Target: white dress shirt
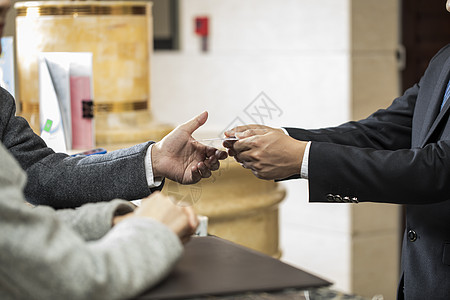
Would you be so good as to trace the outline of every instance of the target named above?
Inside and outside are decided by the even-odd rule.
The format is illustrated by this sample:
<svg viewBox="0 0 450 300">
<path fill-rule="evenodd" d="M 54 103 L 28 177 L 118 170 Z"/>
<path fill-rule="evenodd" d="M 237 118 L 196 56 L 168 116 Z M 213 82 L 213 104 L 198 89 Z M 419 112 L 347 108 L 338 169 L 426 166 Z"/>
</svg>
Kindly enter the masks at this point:
<svg viewBox="0 0 450 300">
<path fill-rule="evenodd" d="M 151 144 L 148 149 L 144 160 L 145 160 L 146 179 L 149 187 L 152 188 L 160 186 L 163 180 L 163 177 L 154 177 L 153 172 L 152 164 L 151 155 L 152 148 L 154 144 Z"/>
<path fill-rule="evenodd" d="M 304 179 L 308 179 L 308 164 L 311 141 L 309 141 L 306 146 L 305 149 L 302 160 L 300 176 Z M 286 129 L 285 128 L 281 128 L 286 135 L 289 135 Z"/>
</svg>

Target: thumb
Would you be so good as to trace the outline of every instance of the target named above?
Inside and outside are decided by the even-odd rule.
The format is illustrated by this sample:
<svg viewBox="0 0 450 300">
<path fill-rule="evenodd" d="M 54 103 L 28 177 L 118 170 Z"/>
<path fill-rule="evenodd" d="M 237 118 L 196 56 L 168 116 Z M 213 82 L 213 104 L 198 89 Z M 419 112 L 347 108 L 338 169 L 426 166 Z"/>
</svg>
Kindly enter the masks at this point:
<svg viewBox="0 0 450 300">
<path fill-rule="evenodd" d="M 205 123 L 208 117 L 208 112 L 206 111 L 202 112 L 202 113 L 183 124 L 180 127 L 187 131 L 191 134 L 201 126 Z"/>
</svg>

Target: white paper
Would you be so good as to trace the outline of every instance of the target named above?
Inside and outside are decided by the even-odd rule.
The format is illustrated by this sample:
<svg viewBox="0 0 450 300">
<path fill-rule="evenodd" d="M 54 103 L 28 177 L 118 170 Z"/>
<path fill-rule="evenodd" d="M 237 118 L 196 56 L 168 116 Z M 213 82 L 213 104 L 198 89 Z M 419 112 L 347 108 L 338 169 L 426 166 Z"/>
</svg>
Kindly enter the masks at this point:
<svg viewBox="0 0 450 300">
<path fill-rule="evenodd" d="M 49 147 L 58 152 L 67 152 L 66 143 L 60 107 L 45 59 L 39 59 L 39 82 L 40 90 L 39 88 L 40 110 L 40 122 L 41 136 Z M 48 119 L 52 121 L 52 125 L 49 131 L 47 132 L 43 130 L 43 129 Z"/>
</svg>

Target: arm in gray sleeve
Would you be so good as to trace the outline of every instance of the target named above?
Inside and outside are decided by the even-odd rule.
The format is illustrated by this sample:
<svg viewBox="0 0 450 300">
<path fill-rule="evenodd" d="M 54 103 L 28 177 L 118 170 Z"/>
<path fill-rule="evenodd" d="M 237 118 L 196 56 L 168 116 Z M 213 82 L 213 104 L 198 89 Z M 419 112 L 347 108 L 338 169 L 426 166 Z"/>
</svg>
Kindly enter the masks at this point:
<svg viewBox="0 0 450 300">
<path fill-rule="evenodd" d="M 1 208 L 0 225 L 3 233 L 0 237 L 0 278 L 0 298 L 14 299 L 121 299 L 136 296 L 157 283 L 168 274 L 182 252 L 182 246 L 176 235 L 163 225 L 153 220 L 134 218 L 127 219 L 118 224 L 102 238 L 88 243 L 48 211 L 35 211 L 28 207 L 21 208 L 17 205 L 10 205 Z"/>
<path fill-rule="evenodd" d="M 73 208 L 89 202 L 109 201 L 116 198 L 131 200 L 143 198 L 149 195 L 152 191 L 161 189 L 163 185 L 149 187 L 146 176 L 145 156 L 148 148 L 153 142 L 142 143 L 129 148 L 110 152 L 103 155 L 72 157 L 62 153 L 55 153 L 38 135 L 34 133 L 25 119 L 16 115 L 16 109 L 14 99 L 6 90 L 0 88 L 0 140 L 27 173 L 28 177 L 27 185 L 24 191 L 27 201 L 36 205 L 47 205 L 57 208 Z"/>
<path fill-rule="evenodd" d="M 103 202 L 86 204 L 76 209 L 64 209 L 56 211 L 56 215 L 59 219 L 78 233 L 85 241 L 98 239 L 102 237 L 111 229 L 114 216 L 124 215 L 133 211 L 134 207 L 131 203 L 121 200 L 114 200 L 110 202 Z M 48 206 L 42 209 L 50 209 Z M 37 207 L 36 210 L 41 209 L 41 207 Z"/>
</svg>

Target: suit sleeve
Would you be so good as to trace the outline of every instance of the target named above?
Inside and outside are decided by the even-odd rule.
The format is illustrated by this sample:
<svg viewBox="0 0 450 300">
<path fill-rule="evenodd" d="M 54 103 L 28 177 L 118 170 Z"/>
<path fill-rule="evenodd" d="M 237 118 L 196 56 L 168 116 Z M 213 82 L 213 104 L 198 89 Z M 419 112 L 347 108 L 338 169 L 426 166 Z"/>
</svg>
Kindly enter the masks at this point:
<svg viewBox="0 0 450 300">
<path fill-rule="evenodd" d="M 398 98 L 386 109 L 378 111 L 366 119 L 356 122 L 349 122 L 338 127 L 315 130 L 307 130 L 287 128 L 290 135 L 295 138 L 301 140 L 312 141 L 310 150 L 308 175 L 309 193 L 310 202 L 340 202 L 340 199 L 353 199 L 359 202 L 367 201 L 406 204 L 428 204 L 432 201 L 438 202 L 447 200 L 450 193 L 450 186 L 446 183 L 450 182 L 450 140 L 442 140 L 438 142 L 429 144 L 422 148 L 411 148 L 412 119 L 420 83 L 405 92 L 403 96 Z"/>
<path fill-rule="evenodd" d="M 404 95 L 394 100 L 390 107 L 378 111 L 366 119 L 355 122 L 349 122 L 338 127 L 315 130 L 306 130 L 291 128 L 287 129 L 290 135 L 299 140 L 312 141 L 309 158 L 309 197 L 312 202 L 349 202 L 341 199 L 353 199 L 360 202 L 365 201 L 407 204 L 428 204 L 447 200 L 450 193 L 450 140 L 445 138 L 427 144 L 423 147 L 411 147 L 418 142 L 412 140 L 412 136 L 418 136 L 418 132 L 412 132 L 423 128 L 419 125 L 413 128 L 414 117 L 418 96 L 422 95 L 420 105 L 426 110 L 430 99 L 420 91 L 427 81 L 429 87 L 428 76 L 441 73 L 443 59 L 447 59 L 448 46 L 439 52 L 447 51 L 443 55 L 437 54 L 430 63 L 429 69 L 419 83 L 406 91 Z"/>
<path fill-rule="evenodd" d="M 388 108 L 379 110 L 367 118 L 362 120 L 349 122 L 336 127 L 313 130 L 308 130 L 296 128 L 286 128 L 289 135 L 294 138 L 300 140 L 318 142 L 325 142 L 357 147 L 377 149 L 381 150 L 386 149 L 393 150 L 411 148 L 411 131 L 413 114 L 418 93 L 419 85 L 415 86 L 407 90 L 403 96 L 396 99 Z"/>
<path fill-rule="evenodd" d="M 354 199 L 359 202 L 367 201 L 406 204 L 428 204 L 432 198 L 434 202 L 445 201 L 450 193 L 450 186 L 446 183 L 450 181 L 450 140 L 444 140 L 429 144 L 422 148 L 411 149 L 411 130 L 412 114 L 417 93 L 418 85 L 405 92 L 404 96 L 396 99 L 392 105 L 385 110 L 381 110 L 364 120 L 357 122 L 350 122 L 338 127 L 312 131 L 297 129 L 288 129 L 289 134 L 299 140 L 312 140 L 309 157 L 308 179 L 309 189 L 309 201 L 314 202 L 340 202 L 335 199 Z"/>
<path fill-rule="evenodd" d="M 447 200 L 450 193 L 450 158 L 450 140 L 445 140 L 429 144 L 423 148 L 394 150 L 380 150 L 343 145 L 324 142 L 312 142 L 309 160 L 309 193 L 310 201 L 315 202 L 329 201 L 330 195 L 343 197 L 355 198 L 359 201 L 366 201 L 405 204 L 428 204 Z"/>
<path fill-rule="evenodd" d="M 148 186 L 145 174 L 144 156 L 151 142 L 140 144 L 133 147 L 111 152 L 104 155 L 96 155 L 84 157 L 70 157 L 66 154 L 58 153 L 47 147 L 45 143 L 29 126 L 26 120 L 15 115 L 16 110 L 14 99 L 4 89 L 0 89 L 0 137 L 2 142 L 13 155 L 27 173 L 28 181 L 25 191 L 25 197 L 30 203 L 47 205 L 57 208 L 63 208 L 76 207 L 88 202 L 108 201 L 117 198 L 129 200 L 138 199 L 148 196 L 152 191 Z M 155 189 L 161 189 L 161 186 Z"/>
<path fill-rule="evenodd" d="M 411 146 L 411 136 L 412 118 L 419 86 L 415 86 L 406 91 L 404 95 L 394 100 L 391 106 L 386 109 L 379 110 L 364 120 L 347 122 L 337 127 L 333 127 L 314 130 L 309 130 L 298 128 L 287 127 L 285 128 L 289 135 L 293 138 L 304 141 L 311 141 L 310 158 L 311 156 L 311 151 L 315 151 L 313 145 L 318 142 L 325 143 L 329 145 L 333 144 L 358 148 L 364 148 L 380 150 L 388 150 L 409 149 Z M 298 179 L 301 175 L 295 175 L 284 179 Z M 311 169 L 309 167 L 308 176 L 310 178 Z M 308 164 L 310 166 L 312 162 L 310 160 Z M 345 146 L 341 148 L 347 149 Z"/>
</svg>

